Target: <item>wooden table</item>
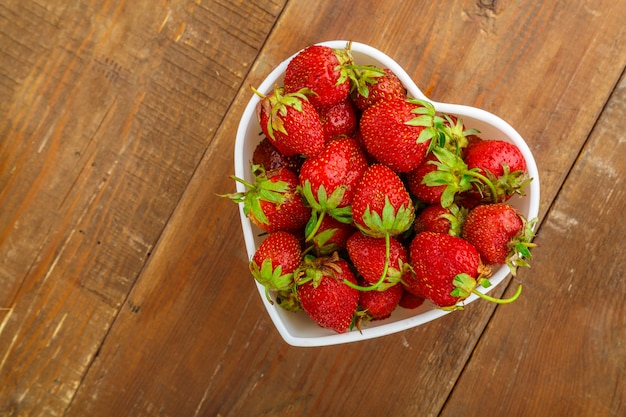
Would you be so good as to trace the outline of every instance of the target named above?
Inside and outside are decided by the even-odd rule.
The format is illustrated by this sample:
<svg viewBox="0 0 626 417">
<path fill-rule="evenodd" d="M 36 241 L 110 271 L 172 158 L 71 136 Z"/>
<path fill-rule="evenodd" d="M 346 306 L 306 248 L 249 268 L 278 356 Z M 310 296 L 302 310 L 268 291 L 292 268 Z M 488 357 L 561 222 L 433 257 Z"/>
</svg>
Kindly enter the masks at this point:
<svg viewBox="0 0 626 417">
<path fill-rule="evenodd" d="M 0 416 L 504 416 L 626 416 L 626 267 L 624 252 L 626 92 L 626 1 L 358 1 L 100 1 L 4 0 L 0 6 L 0 382 Z M 397 60 L 431 99 L 479 106 L 504 118 L 521 133 L 536 156 L 541 178 L 541 209 L 532 267 L 518 274 L 525 288 L 519 301 L 501 308 L 483 301 L 415 329 L 363 342 L 319 348 L 295 348 L 284 343 L 269 319 L 250 276 L 236 206 L 215 194 L 234 191 L 232 155 L 237 124 L 252 91 L 277 63 L 308 44 L 331 39 L 350 39 L 372 45 Z M 498 286 L 496 296 L 512 293 L 516 284 Z"/>
</svg>

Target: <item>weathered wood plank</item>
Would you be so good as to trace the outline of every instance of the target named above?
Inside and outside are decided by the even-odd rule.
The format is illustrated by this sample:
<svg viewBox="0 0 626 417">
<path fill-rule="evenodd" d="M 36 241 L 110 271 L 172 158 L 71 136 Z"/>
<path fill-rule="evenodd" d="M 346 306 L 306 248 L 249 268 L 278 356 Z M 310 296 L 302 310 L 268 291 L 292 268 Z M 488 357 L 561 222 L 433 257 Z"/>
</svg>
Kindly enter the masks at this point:
<svg viewBox="0 0 626 417">
<path fill-rule="evenodd" d="M 282 2 L 267 3 L 210 1 L 184 1 L 156 3 L 152 1 L 116 2 L 104 1 L 74 2 L 7 1 L 0 5 L 0 241 L 0 307 L 9 308 L 0 312 L 0 415 L 50 416 L 63 414 L 172 213 L 265 38 L 281 10 Z"/>
<path fill-rule="evenodd" d="M 619 219 L 626 208 L 626 196 L 623 184 L 626 179 L 625 143 L 623 133 L 626 128 L 626 75 L 619 84 L 545 220 L 536 241 L 540 246 L 535 259 L 532 277 L 526 284 L 526 296 L 510 308 L 498 308 L 444 409 L 442 416 L 514 415 L 555 416 L 620 416 L 626 414 L 626 308 L 623 301 L 626 297 L 626 261 L 621 243 L 626 232 L 626 224 Z M 578 240 L 585 241 L 581 246 L 572 243 Z"/>
<path fill-rule="evenodd" d="M 251 415 L 383 415 L 406 416 L 438 414 L 495 308 L 484 303 L 473 303 L 465 311 L 411 331 L 357 344 L 316 349 L 291 348 L 282 342 L 266 316 L 249 276 L 235 206 L 212 194 L 234 188 L 226 176 L 232 169 L 231 155 L 238 118 L 251 93 L 242 88 L 127 301 L 129 308 L 122 309 L 67 415 L 109 416 L 123 413 L 135 415 Z M 432 2 L 369 2 L 356 9 L 350 2 L 293 2 L 288 4 L 244 85 L 258 83 L 277 62 L 311 42 L 345 37 L 372 44 L 398 60 L 433 99 L 480 105 L 500 115 L 521 131 L 536 153 L 543 175 L 543 212 L 554 198 L 622 71 L 625 54 L 613 40 L 623 33 L 619 17 L 624 11 L 624 3 L 603 3 L 601 16 L 577 2 L 568 3 L 566 15 L 561 8 L 536 2 L 493 3 L 491 8 L 470 1 L 448 3 L 445 9 Z M 568 144 L 566 150 L 551 145 L 556 137 Z M 521 272 L 520 280 L 534 279 L 534 270 Z M 564 106 L 586 100 L 587 108 Z"/>
</svg>

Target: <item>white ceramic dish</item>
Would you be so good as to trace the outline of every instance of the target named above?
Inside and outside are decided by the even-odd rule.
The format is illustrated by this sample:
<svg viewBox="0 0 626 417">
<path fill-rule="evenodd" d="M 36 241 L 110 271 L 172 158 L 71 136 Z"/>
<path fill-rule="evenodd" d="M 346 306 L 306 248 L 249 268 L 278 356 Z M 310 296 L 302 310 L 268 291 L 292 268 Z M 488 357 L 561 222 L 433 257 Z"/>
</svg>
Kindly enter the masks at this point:
<svg viewBox="0 0 626 417">
<path fill-rule="evenodd" d="M 540 187 L 537 167 L 532 154 L 523 138 L 504 120 L 486 111 L 468 106 L 435 102 L 427 98 L 406 73 L 393 59 L 376 49 L 364 44 L 353 42 L 350 49 L 357 65 L 373 64 L 381 68 L 389 68 L 399 77 L 408 91 L 409 96 L 430 101 L 437 111 L 460 116 L 467 128 L 475 128 L 479 130 L 483 139 L 500 139 L 509 141 L 517 145 L 525 157 L 529 174 L 534 179 L 527 189 L 524 197 L 513 197 L 509 202 L 517 207 L 529 220 L 538 216 Z M 358 330 L 340 334 L 319 327 L 303 313 L 293 313 L 267 301 L 264 288 L 250 277 L 251 281 L 256 283 L 260 297 L 279 333 L 288 344 L 295 346 L 324 346 L 365 340 L 398 332 L 421 325 L 450 313 L 434 308 L 427 303 L 416 309 L 410 310 L 398 307 L 391 317 L 384 320 L 367 323 L 360 333 Z M 250 163 L 254 149 L 261 139 L 260 128 L 255 112 L 259 97 L 252 93 L 251 98 L 243 114 L 237 131 L 234 155 L 235 175 L 251 181 Z M 259 236 L 262 232 L 247 219 L 240 204 L 240 216 L 247 253 L 250 260 L 263 238 Z M 282 84 L 284 72 L 291 56 L 275 68 L 257 89 L 263 93 L 269 93 L 276 84 Z M 492 290 L 510 274 L 506 265 L 495 270 L 491 279 L 492 285 L 486 289 L 479 287 L 479 291 L 486 293 Z M 348 42 L 343 40 L 319 43 L 330 47 L 341 49 L 345 48 Z M 465 302 L 466 305 L 478 299 L 473 293 Z M 237 191 L 244 191 L 244 186 L 237 181 Z"/>
</svg>

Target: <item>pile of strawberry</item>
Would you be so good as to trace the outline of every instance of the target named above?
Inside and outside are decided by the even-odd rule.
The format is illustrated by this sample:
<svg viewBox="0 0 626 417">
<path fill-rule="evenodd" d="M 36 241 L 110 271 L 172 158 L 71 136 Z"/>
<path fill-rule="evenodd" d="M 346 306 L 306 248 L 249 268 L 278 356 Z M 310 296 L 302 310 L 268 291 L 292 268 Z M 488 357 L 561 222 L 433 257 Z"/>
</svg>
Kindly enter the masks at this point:
<svg viewBox="0 0 626 417">
<path fill-rule="evenodd" d="M 498 139 L 483 140 L 475 130 L 466 130 L 461 120 L 450 114 L 438 114 L 429 102 L 410 98 L 398 77 L 388 69 L 355 65 L 349 43 L 344 51 L 312 44 L 292 58 L 286 69 L 284 83 L 266 95 L 254 90 L 261 98 L 256 112 L 264 138 L 256 148 L 251 163 L 254 182 L 232 177 L 247 186 L 245 192 L 224 195 L 243 205 L 246 216 L 267 234 L 249 263 L 252 276 L 265 287 L 268 299 L 286 309 L 306 312 L 318 325 L 342 333 L 369 320 L 387 319 L 396 308 L 417 308 L 425 299 L 438 308 L 458 309 L 472 292 L 500 304 L 517 299 L 522 286 L 511 299 L 494 299 L 475 290 L 478 285 L 489 286 L 490 266 L 507 264 L 514 275 L 518 266 L 529 266 L 533 224 L 506 201 L 515 194 L 522 194 L 530 180 L 523 156 L 516 146 Z"/>
</svg>

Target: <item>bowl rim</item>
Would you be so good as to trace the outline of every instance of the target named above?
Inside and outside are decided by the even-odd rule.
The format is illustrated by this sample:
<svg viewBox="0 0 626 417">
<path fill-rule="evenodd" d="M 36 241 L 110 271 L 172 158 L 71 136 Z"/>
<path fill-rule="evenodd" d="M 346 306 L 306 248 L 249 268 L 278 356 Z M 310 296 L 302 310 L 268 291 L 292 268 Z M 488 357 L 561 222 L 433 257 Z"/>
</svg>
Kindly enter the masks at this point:
<svg viewBox="0 0 626 417">
<path fill-rule="evenodd" d="M 496 115 L 485 110 L 465 105 L 438 102 L 426 97 L 404 69 L 393 59 L 381 51 L 367 44 L 344 40 L 331 40 L 315 44 L 343 50 L 350 42 L 350 50 L 355 55 L 365 55 L 376 61 L 382 66 L 391 69 L 406 87 L 409 96 L 429 101 L 437 112 L 452 114 L 477 120 L 492 126 L 503 133 L 518 146 L 526 161 L 528 173 L 532 180 L 528 186 L 527 195 L 529 206 L 525 217 L 532 219 L 538 217 L 540 198 L 539 174 L 534 157 L 527 143 L 511 125 Z M 293 334 L 286 326 L 277 309 L 281 307 L 271 303 L 266 299 L 264 286 L 254 281 L 265 308 L 280 335 L 289 345 L 303 347 L 327 346 L 366 340 L 403 331 L 427 323 L 452 312 L 435 308 L 411 310 L 416 314 L 391 322 L 382 321 L 373 326 L 340 334 L 329 330 L 327 334 L 311 337 L 305 337 Z M 257 121 L 256 108 L 261 98 L 253 93 L 242 115 L 237 129 L 234 152 L 235 175 L 243 179 L 249 169 L 249 161 L 245 161 L 243 157 L 249 125 L 251 121 Z M 299 51 L 277 65 L 256 89 L 263 93 L 269 93 L 284 72 L 289 62 Z M 245 215 L 241 203 L 239 209 L 242 228 L 248 259 L 251 259 L 256 249 L 255 237 L 251 223 Z M 487 288 L 480 286 L 476 289 L 482 293 L 487 293 L 496 287 L 510 275 L 506 266 L 501 266 L 490 279 L 493 284 Z M 463 302 L 466 305 L 478 299 L 478 295 L 472 294 Z M 237 181 L 237 192 L 245 191 L 245 186 Z"/>
</svg>

